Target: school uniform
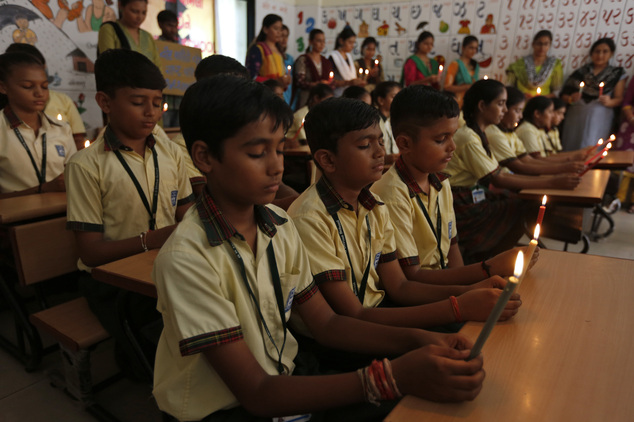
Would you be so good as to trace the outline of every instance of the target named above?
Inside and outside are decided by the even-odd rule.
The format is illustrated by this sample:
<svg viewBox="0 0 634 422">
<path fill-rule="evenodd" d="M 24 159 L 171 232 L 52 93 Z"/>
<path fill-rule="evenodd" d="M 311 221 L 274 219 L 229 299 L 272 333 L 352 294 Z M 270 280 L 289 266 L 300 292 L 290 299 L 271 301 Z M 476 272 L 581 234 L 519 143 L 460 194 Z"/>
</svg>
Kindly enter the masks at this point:
<svg viewBox="0 0 634 422">
<path fill-rule="evenodd" d="M 271 269 L 267 248 L 272 244 L 279 275 L 284 316 L 287 321 L 293 304 L 301 304 L 318 292 L 310 274 L 307 256 L 296 229 L 283 210 L 274 206 L 254 206 L 257 225 L 256 252 L 255 256 L 247 243 L 217 207 L 211 195 L 205 190 L 162 248 L 156 259 L 152 276 L 158 291 L 158 309 L 163 314 L 164 327 L 157 350 L 153 393 L 160 409 L 181 420 L 198 420 L 219 410 L 233 408 L 240 404 L 201 352 L 210 347 L 237 341 L 244 340 L 257 361 L 268 374 L 277 375 L 280 361 L 282 373 L 291 374 L 295 368 L 293 362 L 298 350 L 297 342 L 282 322 L 275 291 L 273 287 Z M 253 300 L 242 277 L 238 258 L 231 245 L 235 247 L 243 262 L 248 281 L 275 345 L 268 336 Z"/>
<path fill-rule="evenodd" d="M 78 110 L 71 98 L 67 95 L 63 93 L 49 89 L 49 100 L 46 105 L 44 112 L 46 114 L 52 119 L 57 120 L 58 115 L 61 115 L 62 121 L 66 121 L 70 126 L 73 134 L 86 133 L 86 129 Z"/>
<path fill-rule="evenodd" d="M 511 161 L 522 157 L 527 154 L 526 150 L 522 142 L 514 131 L 507 132 L 503 131 L 496 125 L 489 125 L 485 131 L 491 151 L 494 157 L 500 164 L 505 165 Z"/>
<path fill-rule="evenodd" d="M 287 139 L 295 139 L 299 141 L 306 141 L 306 135 L 303 124 L 306 115 L 308 114 L 309 110 L 308 106 L 303 106 L 294 113 L 293 118 L 293 122 L 291 127 L 286 135 Z"/>
<path fill-rule="evenodd" d="M 561 141 L 560 133 L 557 127 L 555 127 L 546 132 L 549 142 L 552 146 L 553 148 L 553 152 L 556 153 L 560 152 L 564 149 L 563 148 Z"/>
<path fill-rule="evenodd" d="M 541 157 L 545 157 L 554 153 L 554 147 L 544 130 L 538 128 L 528 121 L 523 121 L 516 130 L 517 135 L 523 143 L 528 154 L 539 153 Z"/>
<path fill-rule="evenodd" d="M 389 117 L 384 117 L 381 113 L 380 116 L 379 125 L 383 135 L 383 139 L 384 147 L 386 154 L 397 154 L 400 152 L 397 145 L 396 145 L 391 126 L 391 121 Z"/>
<path fill-rule="evenodd" d="M 401 266 L 410 266 L 415 265 L 425 269 L 440 269 L 448 266 L 448 255 L 450 246 L 458 241 L 456 220 L 453 208 L 453 199 L 450 185 L 446 175 L 442 173 L 429 174 L 429 194 L 425 194 L 411 174 L 400 156 L 393 167 L 387 171 L 380 180 L 372 184 L 371 191 L 379 196 L 385 204 L 389 212 L 391 222 L 394 228 L 394 234 L 398 259 Z M 440 227 L 440 246 L 437 240 L 438 227 Z"/>
<path fill-rule="evenodd" d="M 170 140 L 180 147 L 183 157 L 186 168 L 186 171 L 192 186 L 203 184 L 205 184 L 206 180 L 204 176 L 196 166 L 193 163 L 191 156 L 187 148 L 183 135 L 179 133 L 174 137 Z"/>
<path fill-rule="evenodd" d="M 29 189 L 54 179 L 64 172 L 64 167 L 76 150 L 70 126 L 66 123 L 57 121 L 49 117 L 43 113 L 39 113 L 41 126 L 36 137 L 34 130 L 18 118 L 8 104 L 0 114 L 0 135 L 3 139 L 0 143 L 0 193 L 9 193 Z M 20 139 L 24 140 L 24 146 Z"/>
<path fill-rule="evenodd" d="M 498 245 L 514 227 L 517 221 L 522 215 L 520 200 L 512 198 L 506 193 L 494 193 L 488 190 L 490 177 L 500 171 L 498 163 L 492 154 L 487 153 L 480 138 L 475 131 L 467 126 L 459 128 L 453 138 L 456 146 L 453 157 L 445 171 L 451 176 L 450 180 L 458 229 L 460 233 L 460 244 L 465 262 L 469 262 L 469 256 L 490 251 Z"/>
<path fill-rule="evenodd" d="M 380 263 L 388 262 L 397 259 L 394 233 L 387 209 L 381 201 L 367 189 L 363 189 L 358 198 L 358 215 L 350 204 L 344 201 L 334 189 L 326 177 L 322 177 L 318 182 L 310 187 L 295 200 L 289 209 L 289 213 L 295 224 L 308 253 L 311 271 L 317 284 L 330 281 L 346 283 L 351 290 L 356 291 L 357 297 L 363 297 L 362 303 L 364 307 L 376 307 L 381 303 L 386 294 L 380 283 L 376 267 Z M 335 219 L 339 220 L 345 237 L 346 247 L 340 235 Z M 368 272 L 366 288 L 362 289 L 361 285 L 366 271 Z M 354 273 L 355 283 L 351 274 L 351 268 Z"/>
</svg>

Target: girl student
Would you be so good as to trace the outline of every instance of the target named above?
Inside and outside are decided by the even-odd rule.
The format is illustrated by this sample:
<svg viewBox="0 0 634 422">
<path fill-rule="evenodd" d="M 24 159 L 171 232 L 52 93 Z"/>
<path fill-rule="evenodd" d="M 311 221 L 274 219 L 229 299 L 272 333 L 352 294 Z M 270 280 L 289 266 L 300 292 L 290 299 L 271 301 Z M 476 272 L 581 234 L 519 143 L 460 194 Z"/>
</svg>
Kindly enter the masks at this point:
<svg viewBox="0 0 634 422">
<path fill-rule="evenodd" d="M 374 105 L 378 110 L 381 118 L 379 124 L 383 134 L 383 141 L 386 154 L 385 159 L 386 164 L 390 164 L 394 162 L 399 152 L 391 130 L 390 113 L 391 105 L 394 98 L 401 90 L 401 85 L 393 81 L 386 81 L 378 84 L 372 93 L 372 101 Z"/>
<path fill-rule="evenodd" d="M 542 96 L 532 97 L 527 103 L 523 111 L 523 122 L 516 130 L 517 135 L 524 145 L 528 154 L 534 157 L 551 163 L 556 162 L 582 161 L 594 145 L 583 150 L 563 152 L 558 153 L 560 146 L 556 141 L 556 139 L 550 138 L 547 132 L 552 125 L 555 114 L 554 101 L 550 98 Z"/>
<path fill-rule="evenodd" d="M 507 93 L 503 84 L 495 80 L 479 80 L 465 93 L 463 109 L 466 125 L 458 129 L 454 137 L 456 149 L 446 171 L 450 176 L 460 243 L 465 263 L 475 262 L 513 247 L 523 234 L 523 212 L 522 201 L 513 197 L 509 192 L 494 193 L 489 189 L 489 185 L 503 189 L 518 190 L 526 188 L 548 188 L 571 189 L 577 186 L 580 180 L 579 175 L 569 174 L 539 177 L 512 174 L 501 172 L 498 161 L 493 156 L 485 131 L 488 126 L 499 124 L 507 110 L 506 105 Z"/>
<path fill-rule="evenodd" d="M 321 54 L 325 47 L 325 36 L 323 31 L 319 29 L 312 29 L 309 34 L 309 46 L 305 54 L 299 56 L 295 62 L 293 69 L 293 98 L 297 98 L 296 104 L 298 109 L 307 105 L 310 89 L 319 84 L 330 84 L 330 74 L 333 70 L 331 62 Z"/>
<path fill-rule="evenodd" d="M 0 113 L 0 160 L 0 198 L 32 194 L 44 192 L 65 191 L 63 172 L 65 164 L 76 149 L 71 128 L 66 122 L 60 122 L 47 116 L 43 111 L 49 98 L 48 81 L 44 64 L 34 56 L 21 52 L 13 52 L 0 55 L 0 93 L 4 95 L 6 104 Z"/>
<path fill-rule="evenodd" d="M 460 57 L 449 65 L 445 77 L 444 90 L 453 93 L 459 106 L 462 107 L 464 94 L 479 77 L 479 72 L 480 68 L 478 62 L 473 58 L 478 50 L 478 40 L 475 36 L 469 35 L 463 39 L 461 53 Z"/>
<path fill-rule="evenodd" d="M 520 90 L 514 87 L 506 86 L 507 98 L 506 104 L 507 110 L 499 124 L 488 126 L 485 131 L 491 151 L 495 159 L 504 167 L 516 174 L 538 175 L 543 174 L 556 174 L 568 172 L 581 172 L 584 167 L 581 161 L 561 161 L 557 162 L 552 159 L 542 159 L 527 153 L 524 145 L 518 136 L 515 130 L 521 118 L 526 103 L 525 96 Z M 559 113 L 553 113 L 551 127 L 560 123 L 563 116 Z M 553 133 L 552 140 L 556 139 Z"/>
<path fill-rule="evenodd" d="M 359 76 L 358 70 L 355 66 L 354 59 L 350 53 L 353 51 L 356 41 L 356 33 L 347 25 L 338 35 L 335 42 L 335 49 L 331 54 L 329 58 L 334 70 L 334 79 L 333 83 L 335 91 L 335 97 L 341 96 L 345 88 L 349 86 L 364 86 L 368 83 Z"/>
<path fill-rule="evenodd" d="M 284 59 L 282 54 L 279 50 L 278 45 L 282 37 L 283 25 L 281 16 L 273 14 L 269 14 L 264 17 L 261 30 L 256 38 L 249 47 L 246 59 L 245 65 L 248 70 L 251 77 L 260 82 L 270 79 L 277 79 L 283 86 L 285 91 L 291 81 L 291 79 L 284 64 Z"/>
<path fill-rule="evenodd" d="M 428 85 L 438 89 L 440 88 L 439 68 L 439 64 L 435 59 L 428 57 L 434 46 L 434 35 L 427 31 L 423 31 L 419 36 L 415 45 L 415 53 L 408 58 L 405 63 L 403 69 L 403 73 L 401 79 L 401 85 L 406 87 L 413 84 L 419 84 Z"/>
</svg>

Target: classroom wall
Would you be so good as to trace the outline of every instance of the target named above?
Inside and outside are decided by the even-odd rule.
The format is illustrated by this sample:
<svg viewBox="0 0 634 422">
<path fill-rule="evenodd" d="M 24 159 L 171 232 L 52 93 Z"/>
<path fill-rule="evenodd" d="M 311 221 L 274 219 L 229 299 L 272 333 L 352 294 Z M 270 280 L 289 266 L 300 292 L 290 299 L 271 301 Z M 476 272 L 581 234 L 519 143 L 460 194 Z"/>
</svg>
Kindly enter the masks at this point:
<svg viewBox="0 0 634 422">
<path fill-rule="evenodd" d="M 414 42 L 423 29 L 435 34 L 435 46 L 432 56 L 439 56 L 448 63 L 458 57 L 461 40 L 468 33 L 480 38 L 480 49 L 476 58 L 482 67 L 481 74 L 501 80 L 508 65 L 531 51 L 532 36 L 541 29 L 550 29 L 554 36 L 551 53 L 562 60 L 566 76 L 586 62 L 592 41 L 606 36 L 614 39 L 618 45 L 612 64 L 623 66 L 629 75 L 633 73 L 634 41 L 634 0 L 475 0 L 387 1 L 377 2 L 358 0 L 298 0 L 291 4 L 279 1 L 257 0 L 257 7 L 262 16 L 255 21 L 260 23 L 265 12 L 274 13 L 274 6 L 286 8 L 285 22 L 291 29 L 289 52 L 296 52 L 295 57 L 303 52 L 307 46 L 308 34 L 312 28 L 322 29 L 326 34 L 328 51 L 334 47 L 336 35 L 348 23 L 358 35 L 357 46 L 353 54 L 355 58 L 360 56 L 359 46 L 365 36 L 374 36 L 379 42 L 379 52 L 383 58 L 383 64 L 389 78 L 398 80 L 405 60 L 413 53 Z M 286 16 L 293 16 L 292 22 Z"/>
</svg>

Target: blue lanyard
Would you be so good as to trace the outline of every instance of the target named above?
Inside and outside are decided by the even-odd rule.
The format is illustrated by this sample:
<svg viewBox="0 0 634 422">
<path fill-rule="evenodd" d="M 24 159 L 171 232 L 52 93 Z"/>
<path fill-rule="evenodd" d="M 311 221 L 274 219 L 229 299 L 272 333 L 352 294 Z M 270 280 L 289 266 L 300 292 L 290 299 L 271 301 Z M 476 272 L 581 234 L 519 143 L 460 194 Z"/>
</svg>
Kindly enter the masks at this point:
<svg viewBox="0 0 634 422">
<path fill-rule="evenodd" d="M 33 167 L 36 173 L 37 178 L 40 186 L 46 182 L 47 148 L 46 133 L 42 134 L 42 155 L 41 172 L 38 168 L 34 158 L 29 148 L 21 134 L 17 126 L 14 131 L 20 142 L 27 152 Z"/>
<path fill-rule="evenodd" d="M 371 229 L 369 221 L 369 214 L 366 215 L 365 219 L 368 232 L 368 254 L 369 256 L 367 265 L 364 272 L 360 287 L 357 284 L 354 268 L 351 261 L 344 231 L 344 230 L 336 212 L 332 217 L 336 224 L 339 236 L 342 242 L 349 262 L 352 282 L 353 291 L 363 306 L 364 300 L 365 292 L 369 275 L 369 272 L 372 260 L 371 237 Z"/>
<path fill-rule="evenodd" d="M 228 242 L 231 246 L 237 259 L 239 266 L 241 275 L 246 288 L 254 304 L 265 331 L 269 339 L 274 346 L 278 354 L 278 373 L 283 375 L 284 369 L 282 362 L 282 354 L 285 346 L 287 335 L 287 327 L 285 315 L 283 296 L 281 286 L 281 282 L 276 262 L 272 239 L 267 248 L 267 254 L 271 276 L 277 303 L 284 332 L 283 337 L 283 342 L 281 348 L 278 347 L 273 338 L 266 322 L 263 316 L 259 303 L 254 294 L 250 286 L 246 272 L 244 262 L 239 252 L 231 240 L 228 239 Z"/>
<path fill-rule="evenodd" d="M 140 197 L 150 217 L 149 224 L 149 230 L 156 230 L 156 218 L 158 202 L 159 184 L 159 168 L 156 150 L 154 146 L 151 148 L 153 157 L 155 176 L 152 207 L 151 208 L 140 184 L 119 150 L 113 150 L 116 156 L 130 177 L 135 186 Z"/>
</svg>

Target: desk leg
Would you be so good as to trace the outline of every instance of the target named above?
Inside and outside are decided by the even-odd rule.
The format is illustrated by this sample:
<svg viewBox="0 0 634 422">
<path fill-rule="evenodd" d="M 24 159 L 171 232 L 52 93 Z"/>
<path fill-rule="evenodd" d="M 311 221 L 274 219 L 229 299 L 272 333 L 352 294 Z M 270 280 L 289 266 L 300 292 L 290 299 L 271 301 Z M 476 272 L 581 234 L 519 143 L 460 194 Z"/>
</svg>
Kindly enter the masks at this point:
<svg viewBox="0 0 634 422">
<path fill-rule="evenodd" d="M 28 312 L 18 297 L 12 284 L 4 277 L 0 275 L 0 293 L 5 299 L 13 315 L 16 329 L 17 345 L 13 343 L 7 338 L 0 336 L 0 347 L 2 347 L 25 365 L 25 369 L 30 372 L 38 368 L 42 358 L 43 348 L 41 338 L 37 330 L 28 320 Z M 28 352 L 24 341 L 25 337 L 28 344 Z"/>
<path fill-rule="evenodd" d="M 594 206 L 593 213 L 593 217 L 591 229 L 590 236 L 595 241 L 609 236 L 613 232 L 615 224 L 611 216 L 598 204 Z M 609 227 L 604 233 L 598 233 L 599 227 L 603 219 L 607 220 Z"/>
</svg>

